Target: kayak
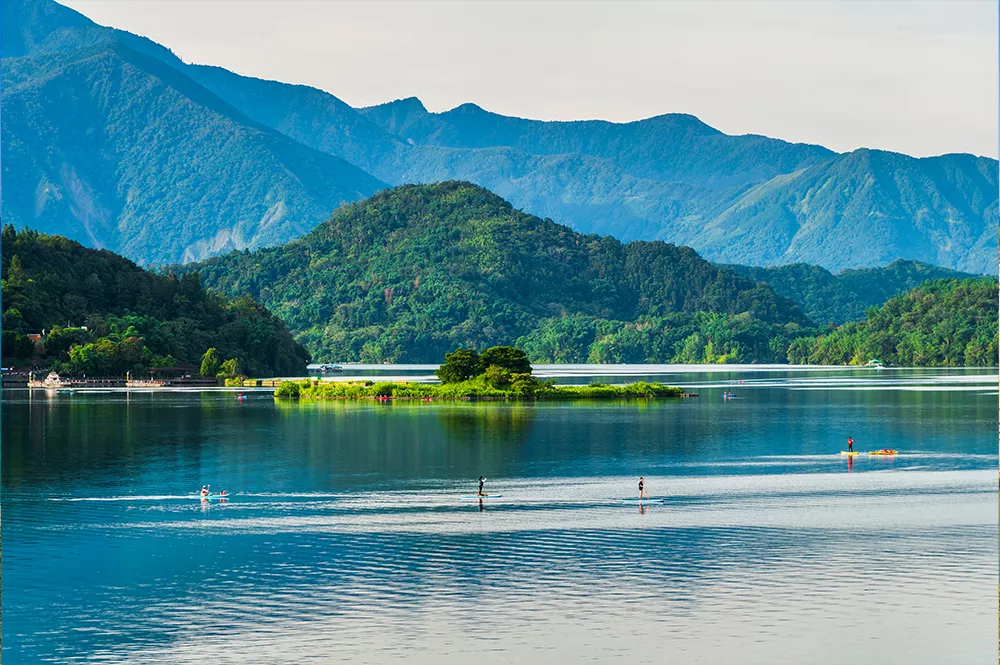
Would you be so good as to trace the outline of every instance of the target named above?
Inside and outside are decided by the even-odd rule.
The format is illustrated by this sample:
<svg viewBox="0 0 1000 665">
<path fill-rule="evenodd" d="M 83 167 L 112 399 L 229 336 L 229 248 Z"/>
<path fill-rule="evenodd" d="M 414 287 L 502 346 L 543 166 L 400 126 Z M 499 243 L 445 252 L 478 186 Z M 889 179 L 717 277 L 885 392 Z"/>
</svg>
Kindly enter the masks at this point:
<svg viewBox="0 0 1000 665">
<path fill-rule="evenodd" d="M 461 497 L 463 499 L 488 499 L 499 498 L 503 495 L 466 495 Z"/>
<path fill-rule="evenodd" d="M 841 450 L 840 455 L 849 456 L 856 456 L 861 454 L 860 452 L 850 451 L 842 451 Z"/>
<path fill-rule="evenodd" d="M 893 456 L 899 453 L 895 450 L 882 450 L 878 451 L 873 451 L 869 452 L 869 455 L 876 456 Z"/>
<path fill-rule="evenodd" d="M 621 503 L 630 505 L 651 504 L 655 503 L 659 504 L 663 503 L 664 499 L 660 498 L 648 498 L 644 499 L 623 499 Z"/>
</svg>

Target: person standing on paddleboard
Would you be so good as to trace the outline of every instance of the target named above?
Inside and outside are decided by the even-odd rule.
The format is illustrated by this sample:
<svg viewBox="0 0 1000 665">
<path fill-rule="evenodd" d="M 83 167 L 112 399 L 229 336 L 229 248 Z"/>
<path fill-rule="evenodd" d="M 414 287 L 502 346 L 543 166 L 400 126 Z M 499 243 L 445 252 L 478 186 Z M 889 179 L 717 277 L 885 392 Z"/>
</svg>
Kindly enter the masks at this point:
<svg viewBox="0 0 1000 665">
<path fill-rule="evenodd" d="M 482 476 L 480 476 L 478 481 L 479 485 L 478 494 L 479 497 L 485 496 L 483 489 L 484 489 L 485 478 Z"/>
<path fill-rule="evenodd" d="M 849 437 L 847 442 L 848 446 L 848 452 L 853 452 L 853 438 Z"/>
<path fill-rule="evenodd" d="M 645 485 L 644 478 L 640 477 L 638 484 L 639 490 L 639 500 L 645 499 L 649 499 L 648 494 L 645 490 Z"/>
</svg>

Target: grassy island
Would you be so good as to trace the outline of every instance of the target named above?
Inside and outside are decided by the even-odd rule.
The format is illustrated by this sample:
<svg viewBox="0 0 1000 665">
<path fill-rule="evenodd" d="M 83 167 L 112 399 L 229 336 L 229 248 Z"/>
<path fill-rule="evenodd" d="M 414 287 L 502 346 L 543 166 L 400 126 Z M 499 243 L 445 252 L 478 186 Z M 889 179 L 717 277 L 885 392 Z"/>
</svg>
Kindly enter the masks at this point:
<svg viewBox="0 0 1000 665">
<path fill-rule="evenodd" d="M 335 382 L 310 379 L 283 382 L 275 392 L 275 398 L 348 399 L 510 399 L 517 400 L 538 399 L 626 398 L 683 397 L 684 389 L 658 383 L 640 382 L 617 386 L 604 384 L 554 386 L 554 381 L 542 381 L 533 376 L 525 351 L 511 347 L 493 347 L 479 354 L 473 349 L 461 349 L 446 355 L 445 361 L 436 372 L 441 383 L 351 381 Z"/>
</svg>

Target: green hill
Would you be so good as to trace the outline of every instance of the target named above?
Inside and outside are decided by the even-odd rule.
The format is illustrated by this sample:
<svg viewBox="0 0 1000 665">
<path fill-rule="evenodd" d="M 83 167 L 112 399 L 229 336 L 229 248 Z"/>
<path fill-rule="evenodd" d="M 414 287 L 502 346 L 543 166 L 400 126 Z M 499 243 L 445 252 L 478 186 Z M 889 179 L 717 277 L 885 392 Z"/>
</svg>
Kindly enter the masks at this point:
<svg viewBox="0 0 1000 665">
<path fill-rule="evenodd" d="M 868 309 L 866 320 L 846 324 L 832 332 L 815 337 L 802 337 L 792 343 L 788 353 L 789 362 L 807 364 L 863 364 L 874 358 L 893 366 L 994 366 L 998 360 L 998 283 L 993 277 L 967 280 L 941 280 L 929 282 L 892 298 L 881 307 Z"/>
<path fill-rule="evenodd" d="M 3 364 L 23 364 L 39 353 L 46 364 L 55 361 L 89 374 L 116 374 L 152 366 L 197 365 L 208 348 L 216 348 L 221 359 L 238 359 L 244 370 L 256 376 L 301 375 L 310 357 L 292 338 L 285 325 L 249 297 L 232 300 L 204 291 L 195 272 L 179 277 L 148 273 L 127 259 L 105 250 L 92 250 L 65 238 L 24 230 L 19 232 L 7 224 L 2 234 Z M 26 335 L 51 331 L 41 347 L 34 346 Z M 71 346 L 82 349 L 71 359 Z"/>
<path fill-rule="evenodd" d="M 714 345 L 694 344 L 689 354 L 693 361 L 783 359 L 784 349 L 771 350 L 766 342 L 777 329 L 800 329 L 810 323 L 795 305 L 769 288 L 704 261 L 691 249 L 658 242 L 621 243 L 613 238 L 579 234 L 566 227 L 516 210 L 500 197 L 466 182 L 397 187 L 343 208 L 307 236 L 281 247 L 229 254 L 195 265 L 206 284 L 232 296 L 250 293 L 286 322 L 298 339 L 320 360 L 435 362 L 455 347 L 512 343 L 524 336 L 544 335 L 562 320 L 583 317 L 605 325 L 656 326 L 699 332 L 699 326 L 715 326 L 720 334 Z M 755 328 L 763 344 L 737 347 L 722 341 L 723 329 Z M 546 359 L 537 343 L 534 360 Z M 673 340 L 680 350 L 688 336 Z"/>
<path fill-rule="evenodd" d="M 867 308 L 881 305 L 894 296 L 930 280 L 971 278 L 975 275 L 937 267 L 925 263 L 899 259 L 882 268 L 846 270 L 836 275 L 818 266 L 802 264 L 765 268 L 732 264 L 723 266 L 756 281 L 766 282 L 779 294 L 796 302 L 810 319 L 820 324 L 838 324 L 864 319 Z"/>
</svg>

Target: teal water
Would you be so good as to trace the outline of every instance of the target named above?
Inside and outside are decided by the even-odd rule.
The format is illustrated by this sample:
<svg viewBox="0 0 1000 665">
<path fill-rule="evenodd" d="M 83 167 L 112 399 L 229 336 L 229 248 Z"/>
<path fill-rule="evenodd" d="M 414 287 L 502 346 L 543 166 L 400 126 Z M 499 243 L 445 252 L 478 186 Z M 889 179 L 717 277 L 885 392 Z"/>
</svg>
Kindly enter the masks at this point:
<svg viewBox="0 0 1000 665">
<path fill-rule="evenodd" d="M 634 401 L 519 405 L 452 403 L 279 403 L 257 390 L 240 404 L 231 392 L 3 392 L 3 656 L 4 662 L 203 663 L 401 662 L 418 663 L 682 662 L 687 663 L 980 663 L 995 656 L 997 603 L 997 374 L 971 371 L 759 371 L 677 373 L 675 368 L 605 368 L 608 377 L 658 377 L 700 393 L 685 401 Z M 848 435 L 860 451 L 892 446 L 902 453 L 894 459 L 840 457 Z M 628 506 L 640 474 L 662 505 Z M 203 503 L 191 495 L 204 484 L 234 493 L 231 501 Z M 464 500 L 482 474 L 495 501 Z M 597 369 L 566 372 L 562 380 L 584 380 Z"/>
</svg>

